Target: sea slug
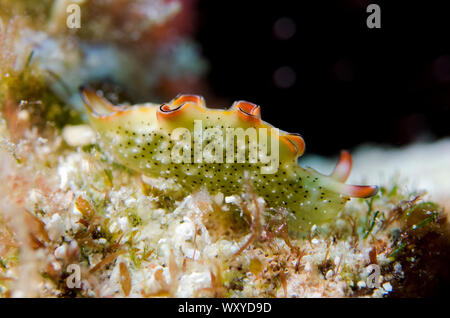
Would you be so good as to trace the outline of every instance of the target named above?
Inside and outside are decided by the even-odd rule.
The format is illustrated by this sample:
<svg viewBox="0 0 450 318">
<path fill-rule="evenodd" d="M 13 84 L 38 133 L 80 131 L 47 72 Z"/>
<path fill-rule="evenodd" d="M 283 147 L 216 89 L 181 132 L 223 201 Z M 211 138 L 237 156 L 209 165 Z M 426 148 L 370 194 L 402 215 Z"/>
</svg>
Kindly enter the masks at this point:
<svg viewBox="0 0 450 318">
<path fill-rule="evenodd" d="M 92 90 L 83 88 L 82 95 L 91 123 L 100 135 L 101 147 L 112 154 L 115 159 L 124 165 L 147 176 L 171 179 L 182 185 L 186 195 L 204 186 L 212 194 L 221 192 L 225 195 L 239 194 L 243 191 L 245 182 L 249 182 L 257 195 L 262 196 L 270 208 L 283 208 L 289 212 L 288 223 L 290 230 L 299 233 L 307 233 L 314 224 L 320 225 L 333 220 L 351 197 L 365 198 L 375 195 L 377 191 L 377 186 L 361 186 L 344 184 L 351 170 L 352 162 L 350 154 L 344 150 L 332 175 L 326 176 L 309 167 L 305 168 L 299 166 L 297 160 L 304 152 L 304 141 L 300 135 L 287 133 L 277 129 L 262 120 L 260 114 L 260 107 L 254 104 L 242 101 L 236 102 L 227 110 L 206 108 L 203 98 L 195 95 L 180 95 L 169 103 L 162 106 L 150 103 L 131 106 L 115 106 Z"/>
</svg>

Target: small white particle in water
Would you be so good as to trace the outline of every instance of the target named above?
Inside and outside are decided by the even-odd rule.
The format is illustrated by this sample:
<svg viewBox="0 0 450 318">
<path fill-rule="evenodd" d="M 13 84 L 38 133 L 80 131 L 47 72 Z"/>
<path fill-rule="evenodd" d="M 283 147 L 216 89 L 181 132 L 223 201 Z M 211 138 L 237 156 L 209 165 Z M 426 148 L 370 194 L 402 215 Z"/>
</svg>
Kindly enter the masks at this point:
<svg viewBox="0 0 450 318">
<path fill-rule="evenodd" d="M 26 110 L 21 110 L 17 115 L 18 120 L 25 121 L 27 121 L 28 120 L 30 116 L 28 111 Z"/>
<path fill-rule="evenodd" d="M 283 66 L 274 71 L 273 80 L 275 85 L 280 88 L 289 88 L 293 86 L 295 84 L 296 80 L 296 73 L 293 68 L 292 68 L 288 66 Z"/>
<path fill-rule="evenodd" d="M 337 267 L 339 265 L 340 261 L 340 257 L 338 256 L 336 256 L 334 260 L 334 263 Z"/>
<path fill-rule="evenodd" d="M 392 285 L 388 282 L 386 283 L 385 283 L 382 285 L 384 290 L 388 292 L 391 292 L 393 288 L 392 289 Z"/>
<path fill-rule="evenodd" d="M 62 220 L 59 214 L 54 214 L 49 222 L 45 227 L 48 233 L 50 238 L 53 240 L 55 240 L 61 236 L 64 232 L 64 225 Z"/>
<path fill-rule="evenodd" d="M 319 240 L 314 238 L 314 239 L 311 240 L 311 243 L 315 245 L 319 244 Z"/>
<path fill-rule="evenodd" d="M 332 270 L 330 270 L 326 273 L 325 278 L 328 279 L 332 278 L 333 274 L 334 276 L 334 271 Z"/>
<path fill-rule="evenodd" d="M 396 273 L 401 273 L 402 269 L 402 265 L 398 262 L 396 264 L 395 262 L 394 269 Z"/>
<path fill-rule="evenodd" d="M 51 262 L 51 265 L 55 271 L 60 271 L 61 269 L 61 264 L 58 262 Z"/>
<path fill-rule="evenodd" d="M 273 30 L 274 34 L 278 39 L 283 40 L 287 40 L 296 34 L 296 25 L 294 20 L 288 17 L 281 17 L 274 23 Z"/>
<path fill-rule="evenodd" d="M 306 263 L 304 267 L 304 271 L 308 272 L 311 271 L 311 265 L 308 261 L 308 263 Z"/>
<path fill-rule="evenodd" d="M 66 244 L 64 244 L 55 249 L 55 250 L 54 254 L 57 259 L 63 259 L 66 254 L 67 249 Z"/>
<path fill-rule="evenodd" d="M 125 206 L 126 205 L 127 206 L 129 206 L 135 203 L 136 202 L 137 202 L 136 198 L 130 197 L 128 198 L 124 201 Z"/>
<path fill-rule="evenodd" d="M 122 231 L 126 231 L 128 228 L 128 218 L 126 217 L 120 217 L 118 221 L 120 228 Z"/>
<path fill-rule="evenodd" d="M 63 138 L 67 144 L 73 147 L 82 146 L 94 143 L 95 141 L 95 133 L 92 128 L 88 125 L 78 125 L 74 126 L 65 126 L 62 132 Z"/>
<path fill-rule="evenodd" d="M 107 243 L 107 240 L 105 238 L 101 238 L 97 240 L 98 243 L 103 245 Z"/>
<path fill-rule="evenodd" d="M 114 233 L 118 231 L 119 230 L 119 226 L 117 222 L 113 221 L 109 227 L 109 231 L 112 233 Z"/>
<path fill-rule="evenodd" d="M 220 205 L 222 204 L 224 200 L 224 196 L 223 193 L 219 192 L 220 193 L 217 193 L 214 197 L 215 204 L 216 203 Z"/>
<path fill-rule="evenodd" d="M 230 203 L 234 203 L 237 204 L 238 202 L 238 198 L 237 200 L 236 196 L 228 196 L 226 197 L 225 198 L 225 203 L 230 204 Z"/>
</svg>

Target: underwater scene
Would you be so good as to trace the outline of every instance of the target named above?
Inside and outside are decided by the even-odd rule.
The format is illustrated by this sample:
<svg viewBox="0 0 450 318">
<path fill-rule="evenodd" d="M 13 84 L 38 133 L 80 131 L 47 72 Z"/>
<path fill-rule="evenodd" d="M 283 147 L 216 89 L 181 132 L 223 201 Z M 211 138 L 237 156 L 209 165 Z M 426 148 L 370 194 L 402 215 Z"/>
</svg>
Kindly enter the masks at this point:
<svg viewBox="0 0 450 318">
<path fill-rule="evenodd" d="M 443 7 L 406 7 L 382 1 L 332 1 L 328 3 L 287 1 L 135 0 L 0 0 L 0 298 L 413 298 L 449 296 L 450 279 L 450 57 L 450 22 Z M 177 311 L 206 313 L 187 304 Z M 254 310 L 267 311 L 261 302 Z M 425 14 L 427 23 L 418 22 Z"/>
</svg>

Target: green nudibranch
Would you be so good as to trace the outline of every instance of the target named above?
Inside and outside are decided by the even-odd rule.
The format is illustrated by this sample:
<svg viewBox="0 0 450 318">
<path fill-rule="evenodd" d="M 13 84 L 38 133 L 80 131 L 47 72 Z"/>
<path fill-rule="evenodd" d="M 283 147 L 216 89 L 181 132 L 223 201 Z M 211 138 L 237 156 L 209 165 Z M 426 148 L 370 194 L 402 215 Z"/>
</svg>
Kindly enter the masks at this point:
<svg viewBox="0 0 450 318">
<path fill-rule="evenodd" d="M 365 198 L 375 195 L 377 191 L 377 186 L 361 186 L 345 184 L 351 170 L 352 162 L 350 154 L 344 150 L 332 175 L 326 176 L 311 168 L 299 167 L 297 160 L 304 152 L 304 140 L 297 134 L 290 134 L 276 129 L 261 119 L 259 106 L 243 101 L 235 102 L 229 110 L 212 109 L 206 108 L 203 98 L 195 95 L 180 95 L 169 103 L 162 106 L 150 103 L 131 106 L 115 106 L 92 90 L 82 88 L 82 95 L 92 125 L 100 135 L 101 147 L 111 153 L 115 159 L 127 167 L 150 177 L 170 178 L 182 185 L 186 195 L 204 186 L 212 194 L 221 192 L 225 195 L 241 194 L 246 180 L 250 183 L 256 194 L 264 198 L 268 206 L 274 208 L 285 208 L 289 213 L 288 221 L 289 229 L 298 233 L 307 233 L 314 224 L 320 225 L 333 220 L 351 197 Z M 233 135 L 228 139 L 228 132 L 244 132 L 243 141 Z M 177 153 L 183 156 L 180 160 L 172 155 Z M 241 156 L 231 154 L 241 149 Z M 270 156 L 262 151 L 270 148 Z M 223 155 L 230 150 L 230 159 Z M 253 155 L 253 161 L 244 159 Z M 203 139 L 195 138 L 203 133 Z M 221 148 L 218 139 L 225 147 Z M 198 130 L 199 122 L 202 130 Z"/>
</svg>

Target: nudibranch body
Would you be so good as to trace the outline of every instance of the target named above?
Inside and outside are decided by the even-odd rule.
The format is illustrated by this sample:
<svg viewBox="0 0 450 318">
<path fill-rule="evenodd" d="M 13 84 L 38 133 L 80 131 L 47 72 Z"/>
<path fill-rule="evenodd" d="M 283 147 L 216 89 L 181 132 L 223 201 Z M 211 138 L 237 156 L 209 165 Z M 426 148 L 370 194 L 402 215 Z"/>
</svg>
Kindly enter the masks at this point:
<svg viewBox="0 0 450 318">
<path fill-rule="evenodd" d="M 311 168 L 300 167 L 297 162 L 298 157 L 302 155 L 304 150 L 304 140 L 297 134 L 290 134 L 276 129 L 261 119 L 259 106 L 246 102 L 237 102 L 228 110 L 212 109 L 206 108 L 202 97 L 191 95 L 181 95 L 169 103 L 161 106 L 154 104 L 145 104 L 126 107 L 115 106 L 89 89 L 84 89 L 82 93 L 91 123 L 99 133 L 102 147 L 109 152 L 122 164 L 147 176 L 172 179 L 182 186 L 187 195 L 204 186 L 212 194 L 221 192 L 225 195 L 241 194 L 246 182 L 250 183 L 256 194 L 263 197 L 270 208 L 285 208 L 289 213 L 289 229 L 298 233 L 307 233 L 314 224 L 319 225 L 332 221 L 351 197 L 368 198 L 378 192 L 375 186 L 358 186 L 345 184 L 351 169 L 351 155 L 347 152 L 342 152 L 341 157 L 333 173 L 329 176 L 323 175 Z"/>
</svg>

